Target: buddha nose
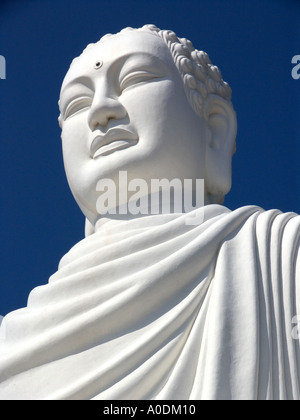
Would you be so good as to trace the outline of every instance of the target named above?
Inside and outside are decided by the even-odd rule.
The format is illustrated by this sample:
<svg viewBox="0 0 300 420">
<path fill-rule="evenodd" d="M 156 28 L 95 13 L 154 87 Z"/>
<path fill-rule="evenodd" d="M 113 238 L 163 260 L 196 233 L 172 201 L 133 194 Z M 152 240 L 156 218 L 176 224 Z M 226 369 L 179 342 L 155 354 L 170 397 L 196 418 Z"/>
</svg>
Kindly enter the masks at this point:
<svg viewBox="0 0 300 420">
<path fill-rule="evenodd" d="M 124 107 L 120 102 L 117 97 L 113 97 L 109 96 L 103 92 L 96 91 L 88 116 L 88 125 L 93 132 L 99 125 L 103 127 L 107 125 L 110 120 L 115 119 L 124 119 L 127 115 L 126 109 Z"/>
</svg>

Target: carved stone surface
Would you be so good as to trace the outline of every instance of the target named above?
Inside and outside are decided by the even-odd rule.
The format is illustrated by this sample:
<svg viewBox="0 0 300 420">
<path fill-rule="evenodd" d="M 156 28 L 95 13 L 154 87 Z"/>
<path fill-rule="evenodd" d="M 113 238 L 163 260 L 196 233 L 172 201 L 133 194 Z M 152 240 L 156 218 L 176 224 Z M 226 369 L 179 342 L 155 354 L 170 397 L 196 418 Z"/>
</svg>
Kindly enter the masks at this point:
<svg viewBox="0 0 300 420">
<path fill-rule="evenodd" d="M 265 211 L 257 206 L 248 206 L 232 211 L 221 205 L 231 186 L 231 159 L 234 152 L 237 126 L 230 88 L 206 53 L 196 50 L 190 41 L 178 37 L 171 31 L 162 31 L 151 24 L 139 29 L 128 28 L 115 35 L 107 35 L 95 44 L 91 44 L 72 63 L 63 83 L 59 102 L 65 170 L 71 190 L 86 219 L 86 238 L 73 247 L 61 260 L 58 271 L 50 278 L 48 284 L 34 289 L 29 296 L 28 306 L 5 316 L 0 329 L 0 399 L 299 399 L 300 363 L 299 337 L 297 327 L 300 302 L 300 261 L 299 257 L 300 217 L 294 213 L 282 213 L 278 210 Z M 160 203 L 164 196 L 158 192 L 161 185 L 153 180 L 166 180 L 162 189 L 170 191 L 166 203 Z"/>
</svg>

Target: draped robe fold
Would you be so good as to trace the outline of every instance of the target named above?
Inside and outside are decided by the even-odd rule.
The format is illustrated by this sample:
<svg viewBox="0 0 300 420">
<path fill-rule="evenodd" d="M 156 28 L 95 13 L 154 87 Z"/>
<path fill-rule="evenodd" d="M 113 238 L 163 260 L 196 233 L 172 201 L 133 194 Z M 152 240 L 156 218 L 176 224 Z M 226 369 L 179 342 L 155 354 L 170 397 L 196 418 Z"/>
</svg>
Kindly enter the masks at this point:
<svg viewBox="0 0 300 420">
<path fill-rule="evenodd" d="M 0 328 L 0 399 L 155 399 L 166 400 L 191 399 L 300 399 L 300 348 L 298 327 L 295 320 L 300 319 L 300 216 L 275 210 L 265 211 L 255 206 L 246 206 L 233 211 L 218 205 L 209 205 L 204 208 L 204 219 L 201 224 L 191 225 L 187 223 L 188 214 L 152 215 L 126 221 L 108 220 L 100 222 L 95 233 L 75 245 L 61 260 L 58 271 L 50 278 L 48 284 L 36 288 L 30 293 L 27 307 L 9 313 L 4 319 Z"/>
</svg>

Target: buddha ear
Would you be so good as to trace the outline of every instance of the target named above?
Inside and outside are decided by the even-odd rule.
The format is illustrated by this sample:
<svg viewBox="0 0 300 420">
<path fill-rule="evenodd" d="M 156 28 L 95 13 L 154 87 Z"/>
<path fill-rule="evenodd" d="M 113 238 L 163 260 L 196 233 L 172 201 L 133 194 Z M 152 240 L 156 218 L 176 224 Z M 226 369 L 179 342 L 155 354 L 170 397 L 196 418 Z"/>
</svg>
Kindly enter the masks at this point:
<svg viewBox="0 0 300 420">
<path fill-rule="evenodd" d="M 85 222 L 85 237 L 87 237 L 93 234 L 94 232 L 95 234 L 95 229 L 94 227 L 88 219 L 86 217 Z"/>
<path fill-rule="evenodd" d="M 207 194 L 210 198 L 210 203 L 222 203 L 225 195 L 228 193 L 231 187 L 231 170 L 232 156 L 235 151 L 235 144 L 237 129 L 237 125 L 236 114 L 230 102 L 217 95 L 209 94 L 205 102 L 205 118 L 208 128 L 207 132 L 206 155 L 206 177 L 205 182 Z"/>
</svg>

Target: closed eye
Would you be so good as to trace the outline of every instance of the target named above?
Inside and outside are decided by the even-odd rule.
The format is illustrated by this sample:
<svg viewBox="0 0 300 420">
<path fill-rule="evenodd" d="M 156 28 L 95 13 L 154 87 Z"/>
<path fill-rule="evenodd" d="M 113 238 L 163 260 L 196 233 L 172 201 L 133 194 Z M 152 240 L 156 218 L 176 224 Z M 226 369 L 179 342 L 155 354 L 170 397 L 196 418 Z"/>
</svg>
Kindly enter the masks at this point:
<svg viewBox="0 0 300 420">
<path fill-rule="evenodd" d="M 81 97 L 75 99 L 68 104 L 65 111 L 64 116 L 64 120 L 85 109 L 90 107 L 92 103 L 92 98 L 88 97 Z"/>
<path fill-rule="evenodd" d="M 134 85 L 153 79 L 160 77 L 156 74 L 148 71 L 137 71 L 135 72 L 129 73 L 129 74 L 122 78 L 122 79 L 120 83 L 120 90 L 122 91 Z"/>
</svg>

